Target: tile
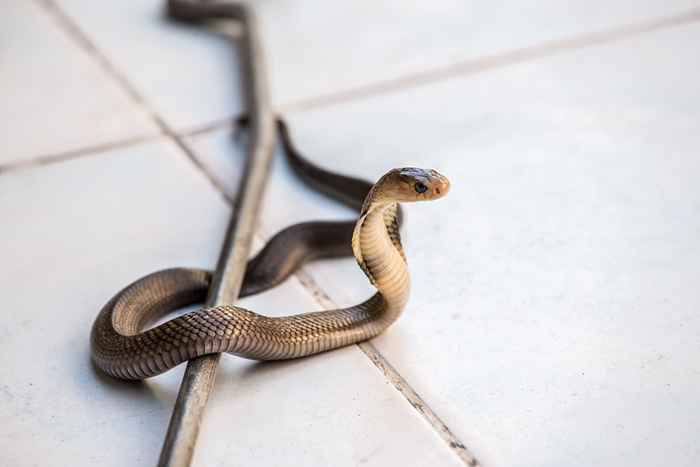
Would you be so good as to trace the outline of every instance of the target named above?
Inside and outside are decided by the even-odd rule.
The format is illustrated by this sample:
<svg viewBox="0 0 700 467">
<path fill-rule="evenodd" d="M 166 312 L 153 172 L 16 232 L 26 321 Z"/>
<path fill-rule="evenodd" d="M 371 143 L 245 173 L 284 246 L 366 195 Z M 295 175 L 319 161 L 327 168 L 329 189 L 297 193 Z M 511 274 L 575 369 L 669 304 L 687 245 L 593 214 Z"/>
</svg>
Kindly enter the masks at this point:
<svg viewBox="0 0 700 467">
<path fill-rule="evenodd" d="M 397 0 L 379 2 L 368 0 L 343 3 L 309 0 L 302 1 L 257 2 L 269 53 L 274 102 L 282 104 L 348 90 L 374 82 L 390 79 L 470 59 L 629 23 L 672 14 L 697 6 L 697 2 L 689 0 L 666 2 L 623 0 L 614 1 L 529 1 L 506 5 L 498 2 L 443 0 L 428 2 L 408 2 Z"/>
<path fill-rule="evenodd" d="M 128 96 L 88 53 L 82 50 L 61 28 L 55 19 L 33 2 L 11 2 L 4 6 L 0 21 L 0 70 L 0 87 L 5 90 L 1 113 L 3 124 L 0 130 L 0 139 L 3 143 L 0 159 L 0 165 L 122 140 L 156 134 L 157 130 L 147 113 Z"/>
<path fill-rule="evenodd" d="M 91 39 L 102 53 L 120 70 L 158 114 L 170 125 L 178 129 L 188 128 L 239 114 L 243 107 L 239 90 L 239 67 L 237 50 L 224 35 L 193 26 L 181 25 L 167 20 L 164 9 L 165 2 L 158 0 L 135 0 L 117 3 L 99 3 L 81 0 L 61 0 L 57 3 L 68 15 Z"/>
<path fill-rule="evenodd" d="M 215 262 L 229 209 L 205 179 L 192 169 L 191 163 L 168 144 L 158 142 L 39 168 L 15 171 L 0 176 L 0 212 L 11 229 L 2 229 L 0 279 L 3 286 L 3 323 L 0 344 L 0 380 L 2 385 L 0 411 L 0 465 L 74 465 L 80 458 L 84 464 L 115 465 L 152 465 L 155 461 L 181 376 L 181 367 L 143 384 L 122 383 L 102 376 L 93 369 L 89 359 L 89 333 L 95 315 L 112 294 L 140 276 L 165 267 L 180 265 L 207 266 Z"/>
<path fill-rule="evenodd" d="M 256 2 L 263 32 L 263 42 L 267 53 L 273 102 L 278 106 L 331 93 L 341 92 L 371 83 L 483 56 L 634 22 L 677 14 L 698 6 L 694 0 L 676 0 L 669 2 L 621 0 L 611 3 L 600 0 L 567 2 L 531 1 L 505 6 L 492 3 L 443 0 L 437 2 L 359 1 L 342 4 L 319 1 L 296 1 Z M 101 4 L 87 0 L 59 0 L 60 4 L 107 56 L 128 78 L 167 121 L 177 128 L 186 128 L 235 115 L 243 108 L 236 86 L 239 65 L 226 40 L 206 31 L 173 25 L 164 20 L 161 0 L 135 0 L 127 3 Z"/>
<path fill-rule="evenodd" d="M 4 322 L 0 336 L 0 464 L 18 466 L 41 465 L 152 465 L 156 462 L 184 366 L 140 384 L 124 383 L 99 375 L 89 361 L 89 331 L 98 310 L 118 290 L 140 276 L 165 267 L 180 266 L 210 267 L 215 263 L 230 209 L 191 163 L 171 145 L 160 142 L 32 169 L 19 170 L 0 176 L 0 213 L 10 227 L 0 233 L 0 281 L 3 285 Z M 205 420 L 194 465 L 227 464 L 230 455 L 248 465 L 281 465 L 288 459 L 301 459 L 303 465 L 326 465 L 340 455 L 339 465 L 385 465 L 395 459 L 418 465 L 458 465 L 458 458 L 355 347 L 302 361 L 265 365 L 224 356 L 217 387 Z M 290 281 L 278 290 L 241 302 L 244 306 L 270 314 L 284 314 L 319 309 L 299 282 Z"/>
<path fill-rule="evenodd" d="M 210 402 L 193 462 L 195 466 L 226 465 L 236 460 L 247 465 L 276 466 L 290 465 L 319 466 L 336 465 L 340 466 L 433 465 L 458 466 L 463 465 L 438 436 L 356 347 L 349 347 L 307 359 L 280 363 L 242 364 L 234 359 L 227 359 L 219 370 L 216 390 Z M 291 293 L 278 300 L 274 309 L 305 312 L 315 307 Z M 260 304 L 256 309 L 273 311 L 273 306 Z M 300 304 L 289 309 L 292 302 Z"/>
<path fill-rule="evenodd" d="M 234 459 L 249 465 L 273 466 L 289 464 L 292 458 L 295 465 L 321 466 L 390 465 L 463 465 L 447 446 L 357 348 L 353 346 L 302 360 L 260 363 L 230 357 L 222 359 L 217 375 L 216 387 L 209 403 L 193 461 L 194 466 L 227 465 Z M 318 306 L 295 278 L 262 295 L 241 300 L 241 306 L 272 316 L 280 316 L 319 310 Z"/>
<path fill-rule="evenodd" d="M 696 181 L 700 178 L 700 93 L 694 79 L 700 68 L 693 45 L 700 41 L 700 29 L 694 24 L 617 42 L 361 102 L 289 116 L 298 145 L 314 161 L 341 172 L 375 178 L 392 166 L 432 166 L 453 179 L 452 191 L 446 199 L 426 205 L 409 205 L 405 238 L 413 281 L 412 298 L 403 318 L 375 342 L 376 346 L 486 466 L 559 466 L 584 462 L 596 465 L 696 465 L 700 455 L 697 443 L 700 374 L 693 356 L 698 350 L 700 296 L 696 284 L 700 271 L 700 189 Z M 302 187 L 278 159 L 262 225 L 268 234 L 291 222 L 350 215 Z M 349 260 L 317 263 L 308 267 L 316 281 L 342 306 L 358 302 L 371 292 L 358 268 Z M 223 166 L 224 156 L 205 156 L 208 167 Z"/>
</svg>

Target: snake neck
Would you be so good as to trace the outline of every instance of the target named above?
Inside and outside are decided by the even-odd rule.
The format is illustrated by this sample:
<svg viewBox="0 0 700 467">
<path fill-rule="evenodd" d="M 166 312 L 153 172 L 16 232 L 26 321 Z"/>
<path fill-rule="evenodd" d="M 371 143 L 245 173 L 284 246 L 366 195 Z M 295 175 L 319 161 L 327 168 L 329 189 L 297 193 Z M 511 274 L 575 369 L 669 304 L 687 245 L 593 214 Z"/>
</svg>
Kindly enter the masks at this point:
<svg viewBox="0 0 700 467">
<path fill-rule="evenodd" d="M 377 289 L 383 300 L 382 315 L 382 320 L 390 323 L 397 319 L 408 301 L 410 290 L 410 278 L 404 253 L 400 238 L 398 218 L 398 202 L 372 204 L 360 218 L 355 226 L 352 242 L 353 252 L 359 265 L 370 281 Z"/>
</svg>

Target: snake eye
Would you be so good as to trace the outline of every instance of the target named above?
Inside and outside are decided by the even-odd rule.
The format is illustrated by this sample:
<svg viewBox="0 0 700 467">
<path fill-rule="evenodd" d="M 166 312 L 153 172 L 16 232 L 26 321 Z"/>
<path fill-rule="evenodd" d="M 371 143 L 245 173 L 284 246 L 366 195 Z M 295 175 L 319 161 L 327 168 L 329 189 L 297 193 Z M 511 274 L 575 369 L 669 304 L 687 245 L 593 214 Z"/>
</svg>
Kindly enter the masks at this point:
<svg viewBox="0 0 700 467">
<path fill-rule="evenodd" d="M 422 193 L 426 192 L 428 188 L 427 187 L 426 185 L 420 182 L 417 182 L 414 186 L 415 191 L 418 193 Z"/>
</svg>

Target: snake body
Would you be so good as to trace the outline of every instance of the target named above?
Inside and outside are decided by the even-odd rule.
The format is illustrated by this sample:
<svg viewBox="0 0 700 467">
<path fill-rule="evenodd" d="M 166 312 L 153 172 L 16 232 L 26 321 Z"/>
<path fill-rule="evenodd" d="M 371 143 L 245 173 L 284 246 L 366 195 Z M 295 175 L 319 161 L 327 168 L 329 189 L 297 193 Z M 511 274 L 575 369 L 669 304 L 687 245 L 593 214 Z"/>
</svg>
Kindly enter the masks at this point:
<svg viewBox="0 0 700 467">
<path fill-rule="evenodd" d="M 179 268 L 157 272 L 136 281 L 114 296 L 99 313 L 91 333 L 92 357 L 97 366 L 109 375 L 125 379 L 141 379 L 157 375 L 183 362 L 205 354 L 224 352 L 255 360 L 277 360 L 303 357 L 369 339 L 379 334 L 397 319 L 407 303 L 410 289 L 409 275 L 399 233 L 399 203 L 434 199 L 444 196 L 450 187 L 447 179 L 435 171 L 414 168 L 392 169 L 367 190 L 365 182 L 324 171 L 299 158 L 294 169 L 314 184 L 331 184 L 336 192 L 330 194 L 352 205 L 357 203 L 357 194 L 361 189 L 366 193 L 357 222 L 350 224 L 352 235 L 348 238 L 348 223 L 327 223 L 328 231 L 318 227 L 320 223 L 298 224 L 278 235 L 249 263 L 242 293 L 249 294 L 268 288 L 283 276 L 291 274 L 296 264 L 318 256 L 344 256 L 350 246 L 359 265 L 377 290 L 371 298 L 352 307 L 280 317 L 267 317 L 237 306 L 218 306 L 191 312 L 144 331 L 146 325 L 177 308 L 204 301 L 212 274 L 206 270 Z M 285 265 L 285 271 L 270 271 L 276 263 Z M 283 247 L 285 242 L 300 250 L 296 254 Z"/>
<path fill-rule="evenodd" d="M 352 255 L 351 241 L 355 221 L 312 221 L 293 225 L 282 230 L 272 237 L 264 246 L 259 253 L 248 262 L 240 296 L 245 297 L 262 292 L 279 284 L 306 263 L 317 259 L 347 257 Z M 370 182 L 357 178 L 335 173 L 319 167 L 301 155 L 293 142 L 288 128 L 284 120 L 277 118 L 277 124 L 287 162 L 295 174 L 307 185 L 329 197 L 359 212 L 365 198 L 372 186 Z M 248 125 L 247 118 L 244 116 L 238 119 L 239 129 Z M 398 214 L 399 225 L 402 220 L 402 213 L 400 208 Z"/>
</svg>

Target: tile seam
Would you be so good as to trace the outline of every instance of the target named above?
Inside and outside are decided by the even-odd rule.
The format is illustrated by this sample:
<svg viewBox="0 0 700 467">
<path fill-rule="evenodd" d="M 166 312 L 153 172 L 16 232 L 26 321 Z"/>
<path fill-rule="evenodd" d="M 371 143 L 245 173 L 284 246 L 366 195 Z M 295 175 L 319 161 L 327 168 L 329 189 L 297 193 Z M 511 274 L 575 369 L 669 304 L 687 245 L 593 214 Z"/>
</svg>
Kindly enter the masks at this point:
<svg viewBox="0 0 700 467">
<path fill-rule="evenodd" d="M 405 74 L 392 79 L 372 82 L 345 90 L 289 102 L 278 107 L 280 112 L 297 113 L 370 98 L 380 95 L 400 92 L 404 90 L 445 81 L 451 79 L 536 60 L 564 51 L 605 44 L 628 38 L 695 22 L 700 20 L 700 9 L 693 9 L 673 16 L 624 25 L 620 27 L 581 35 L 554 41 L 548 41 L 528 47 L 506 51 L 502 53 L 453 63 L 422 72 Z M 144 99 L 123 76 L 109 64 L 96 47 L 58 7 L 50 0 L 36 0 L 53 14 L 60 16 L 59 21 L 85 50 L 98 58 L 99 64 L 114 76 L 134 100 L 144 107 L 155 121 L 162 133 L 169 137 L 189 137 L 207 134 L 232 126 L 236 116 L 218 119 L 178 130 L 170 129 L 154 111 L 148 107 Z M 14 166 L 30 166 L 34 160 L 52 158 L 54 154 L 39 156 L 19 162 L 0 165 L 0 173 L 10 170 Z M 84 157 L 88 155 L 89 148 L 85 148 Z M 84 149 L 77 149 L 66 152 L 78 152 Z M 54 155 L 59 159 L 62 153 Z M 94 145 L 98 148 L 104 145 Z"/>
<path fill-rule="evenodd" d="M 407 73 L 391 79 L 374 81 L 345 90 L 284 103 L 277 107 L 279 113 L 298 113 L 372 98 L 377 96 L 401 92 L 406 89 L 440 83 L 449 80 L 519 64 L 531 62 L 566 51 L 604 45 L 629 38 L 672 28 L 700 21 L 700 7 L 672 16 L 633 23 L 600 31 L 590 32 L 562 39 L 542 42 L 528 47 L 508 50 L 498 54 L 482 56 L 467 60 L 450 63 L 442 67 L 436 67 L 421 72 Z M 233 126 L 236 116 L 225 117 L 182 129 L 179 133 L 184 136 L 195 136 L 207 134 Z"/>
<path fill-rule="evenodd" d="M 68 150 L 63 152 L 39 155 L 25 160 L 21 159 L 0 164 L 0 174 L 8 173 L 17 170 L 24 170 L 83 158 L 91 156 L 98 156 L 112 150 L 126 148 L 157 141 L 163 139 L 163 133 L 156 133 L 158 134 L 138 136 L 104 143 Z"/>
<path fill-rule="evenodd" d="M 50 14 L 69 37 L 86 53 L 93 58 L 106 74 L 111 77 L 132 100 L 136 104 L 148 115 L 164 137 L 168 139 L 177 146 L 194 167 L 196 171 L 203 175 L 216 190 L 225 200 L 229 201 L 222 186 L 205 170 L 199 161 L 194 155 L 192 150 L 180 135 L 169 126 L 166 122 L 127 78 L 123 73 L 118 70 L 85 33 L 53 0 L 36 0 Z"/>
<path fill-rule="evenodd" d="M 374 345 L 370 340 L 355 344 L 384 377 L 407 401 L 439 436 L 446 443 L 448 448 L 467 466 L 474 467 L 481 465 L 475 456 L 413 388 L 410 384 L 396 369 L 389 361 Z M 303 267 L 293 275 L 320 306 L 327 310 L 339 307 Z"/>
<path fill-rule="evenodd" d="M 694 8 L 675 15 L 624 24 L 614 27 L 575 35 L 567 38 L 544 41 L 533 45 L 455 62 L 423 71 L 403 74 L 397 77 L 384 80 L 379 80 L 344 90 L 289 102 L 279 106 L 279 111 L 291 113 L 330 107 L 339 104 L 402 92 L 407 89 L 443 82 L 449 80 L 518 64 L 532 62 L 567 51 L 572 51 L 595 46 L 599 46 L 658 31 L 689 24 L 700 20 L 700 8 Z"/>
</svg>

